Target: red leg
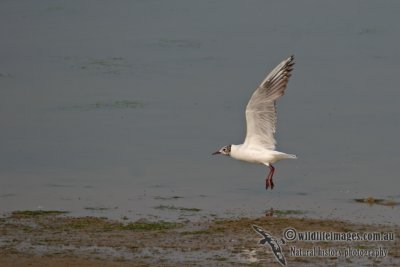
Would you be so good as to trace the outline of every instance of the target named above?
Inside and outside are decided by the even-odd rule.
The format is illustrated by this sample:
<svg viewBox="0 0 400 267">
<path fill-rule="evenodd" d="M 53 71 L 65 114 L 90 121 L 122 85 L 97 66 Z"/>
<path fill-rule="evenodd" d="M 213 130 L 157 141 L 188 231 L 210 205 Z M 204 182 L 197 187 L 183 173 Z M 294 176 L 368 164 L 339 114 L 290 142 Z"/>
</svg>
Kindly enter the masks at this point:
<svg viewBox="0 0 400 267">
<path fill-rule="evenodd" d="M 270 186 L 272 190 L 274 187 L 273 178 L 272 180 L 273 176 L 274 173 L 275 169 L 271 164 L 270 164 L 269 166 L 270 170 L 268 176 L 266 178 L 266 189 L 267 191 Z"/>
</svg>

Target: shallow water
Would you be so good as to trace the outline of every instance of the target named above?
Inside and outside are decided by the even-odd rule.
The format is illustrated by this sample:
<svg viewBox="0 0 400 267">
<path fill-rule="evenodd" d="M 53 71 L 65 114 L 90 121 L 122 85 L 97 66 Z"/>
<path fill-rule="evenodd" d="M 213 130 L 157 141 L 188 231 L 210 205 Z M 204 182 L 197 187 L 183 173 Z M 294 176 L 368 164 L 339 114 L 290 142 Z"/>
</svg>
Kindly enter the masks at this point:
<svg viewBox="0 0 400 267">
<path fill-rule="evenodd" d="M 332 3 L 281 1 L 226 1 L 130 1 L 106 2 L 37 1 L 29 3 L 6 1 L 0 2 L 0 123 L 0 209 L 3 213 L 19 209 L 57 209 L 70 211 L 75 215 L 91 215 L 135 218 L 190 219 L 212 216 L 261 215 L 271 208 L 285 210 L 303 210 L 310 216 L 338 218 L 361 222 L 396 223 L 400 218 L 399 207 L 373 206 L 356 203 L 352 199 L 371 197 L 400 201 L 397 148 L 400 131 L 398 101 L 400 94 L 398 88 L 400 25 L 397 12 L 398 2 L 346 1 Z M 296 66 L 286 94 L 278 103 L 278 150 L 298 155 L 298 160 L 277 163 L 274 191 L 264 191 L 265 167 L 238 162 L 225 157 L 212 157 L 211 152 L 229 143 L 241 143 L 244 135 L 244 108 L 254 88 L 275 65 L 291 54 L 296 55 Z M 178 208 L 200 208 L 198 212 L 183 211 Z M 178 209 L 156 209 L 161 205 L 171 206 Z"/>
</svg>

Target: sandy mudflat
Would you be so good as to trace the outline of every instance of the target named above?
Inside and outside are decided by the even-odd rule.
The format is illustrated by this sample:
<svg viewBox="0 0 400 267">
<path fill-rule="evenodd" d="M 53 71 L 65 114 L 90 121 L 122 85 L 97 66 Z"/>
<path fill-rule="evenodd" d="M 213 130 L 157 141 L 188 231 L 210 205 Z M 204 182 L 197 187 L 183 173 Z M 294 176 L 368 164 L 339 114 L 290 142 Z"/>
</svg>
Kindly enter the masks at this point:
<svg viewBox="0 0 400 267">
<path fill-rule="evenodd" d="M 399 226 L 365 225 L 338 221 L 288 217 L 284 215 L 275 217 L 224 219 L 212 219 L 199 222 L 180 222 L 118 221 L 92 217 L 72 217 L 51 213 L 45 214 L 15 213 L 0 220 L 0 266 L 103 266 L 178 266 L 248 266 L 280 266 L 274 257 L 269 246 L 257 244 L 261 237 L 251 229 L 251 224 L 256 224 L 280 240 L 284 229 L 291 227 L 299 231 L 373 232 L 394 232 L 395 241 L 345 242 L 319 242 L 291 241 L 282 246 L 284 255 L 289 266 L 320 266 L 328 264 L 332 266 L 400 266 Z M 365 256 L 352 256 L 348 257 L 336 256 L 291 256 L 290 247 L 306 250 L 316 247 L 324 251 L 349 248 L 355 251 L 375 251 L 379 248 L 387 250 L 389 254 L 385 257 Z"/>
</svg>

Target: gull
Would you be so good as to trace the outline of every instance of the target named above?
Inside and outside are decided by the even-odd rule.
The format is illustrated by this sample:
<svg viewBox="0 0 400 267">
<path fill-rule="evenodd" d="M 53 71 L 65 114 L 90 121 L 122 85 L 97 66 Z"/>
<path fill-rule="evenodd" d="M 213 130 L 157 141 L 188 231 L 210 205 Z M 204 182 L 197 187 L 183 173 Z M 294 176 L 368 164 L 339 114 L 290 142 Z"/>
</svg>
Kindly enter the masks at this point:
<svg viewBox="0 0 400 267">
<path fill-rule="evenodd" d="M 219 154 L 229 156 L 235 159 L 252 163 L 264 164 L 269 167 L 269 172 L 266 178 L 266 183 L 265 188 L 274 188 L 273 177 L 275 170 L 272 164 L 283 159 L 297 159 L 295 155 L 283 153 L 275 150 L 276 141 L 274 137 L 276 130 L 276 124 L 277 120 L 276 113 L 276 102 L 279 97 L 283 95 L 292 72 L 294 64 L 294 55 L 284 60 L 271 71 L 256 89 L 250 99 L 246 107 L 246 118 L 247 130 L 244 143 L 239 145 L 226 145 L 211 155 Z"/>
</svg>

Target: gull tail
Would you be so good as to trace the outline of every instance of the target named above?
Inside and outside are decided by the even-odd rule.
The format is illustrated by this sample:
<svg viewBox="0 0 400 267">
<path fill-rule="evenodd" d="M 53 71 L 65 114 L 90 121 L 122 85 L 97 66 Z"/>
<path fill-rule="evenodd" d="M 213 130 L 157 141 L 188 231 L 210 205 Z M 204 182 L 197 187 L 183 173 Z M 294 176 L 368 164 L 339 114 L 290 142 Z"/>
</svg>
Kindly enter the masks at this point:
<svg viewBox="0 0 400 267">
<path fill-rule="evenodd" d="M 281 152 L 276 152 L 277 154 L 276 153 L 276 158 L 277 160 L 288 159 L 297 159 L 297 156 L 292 154 L 289 154 Z"/>
<path fill-rule="evenodd" d="M 287 154 L 285 153 L 283 157 L 285 159 L 297 159 L 297 156 L 293 154 Z"/>
</svg>

